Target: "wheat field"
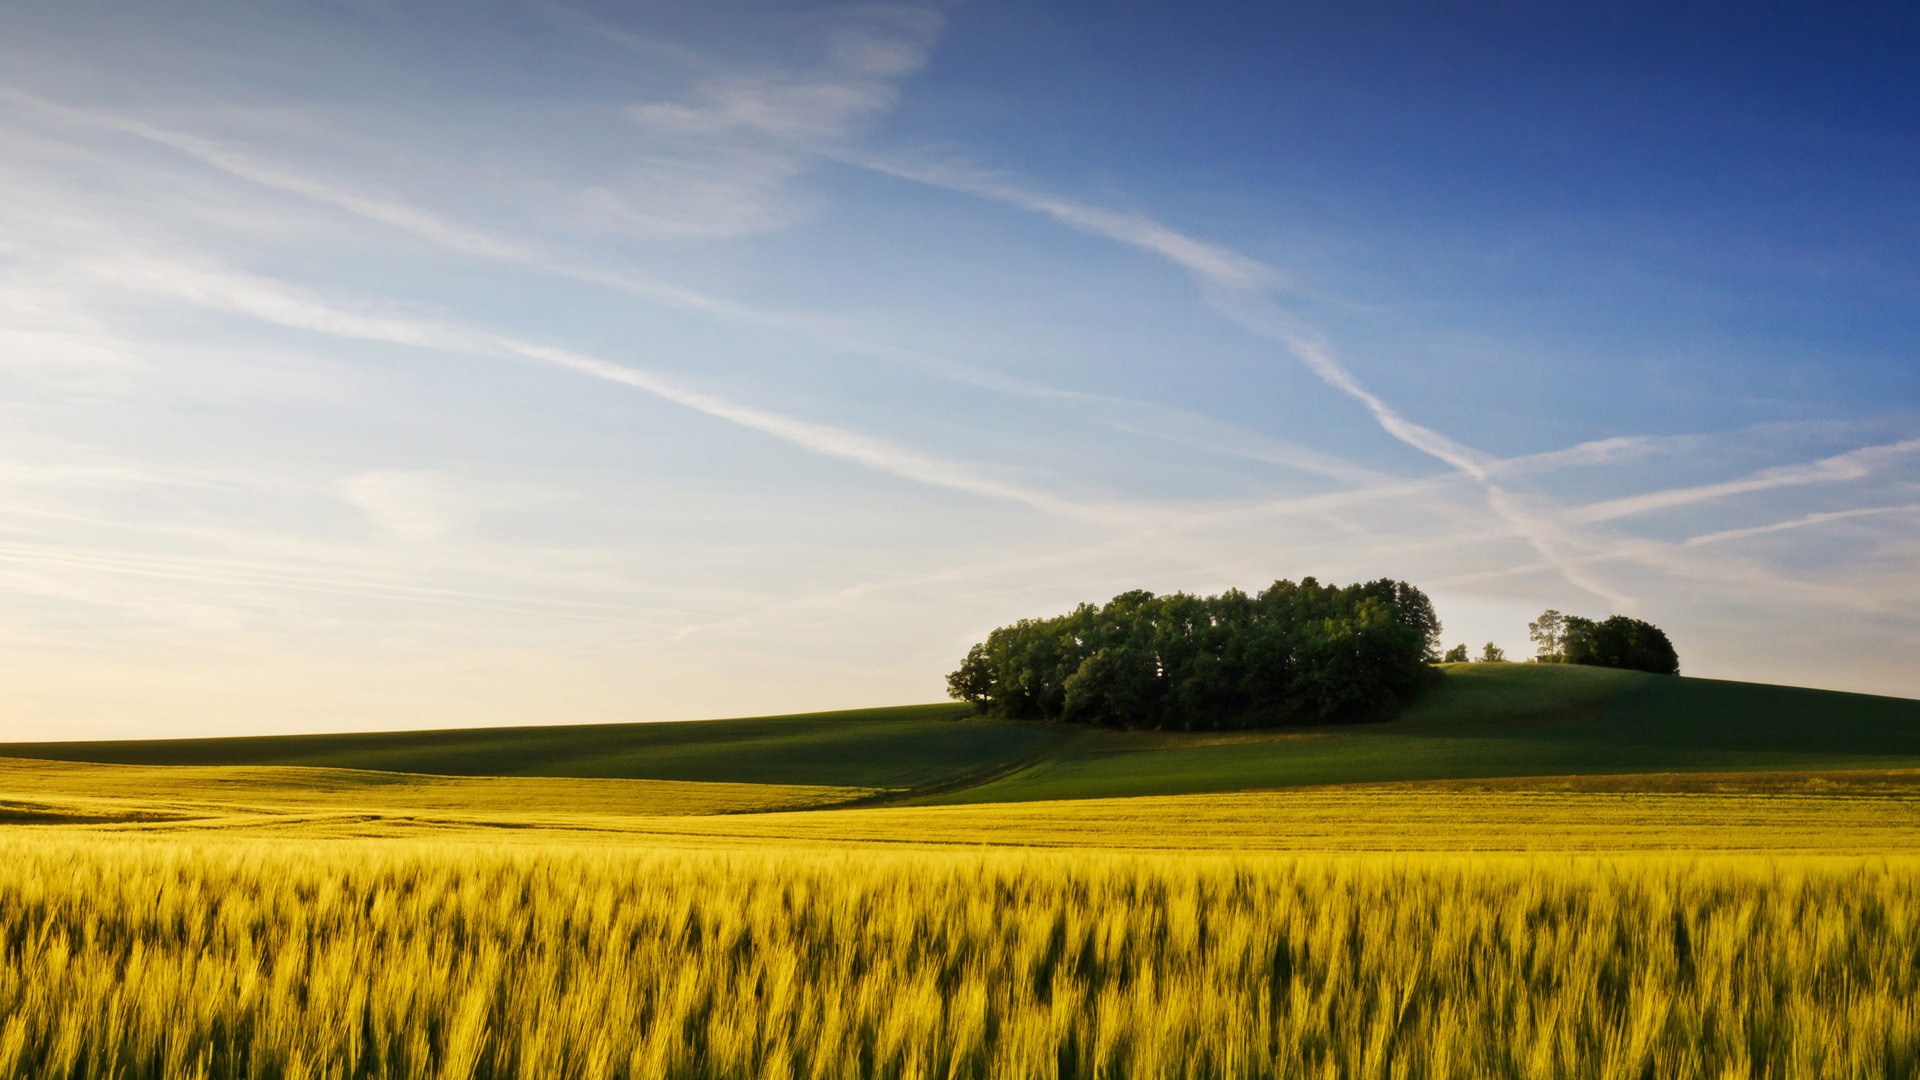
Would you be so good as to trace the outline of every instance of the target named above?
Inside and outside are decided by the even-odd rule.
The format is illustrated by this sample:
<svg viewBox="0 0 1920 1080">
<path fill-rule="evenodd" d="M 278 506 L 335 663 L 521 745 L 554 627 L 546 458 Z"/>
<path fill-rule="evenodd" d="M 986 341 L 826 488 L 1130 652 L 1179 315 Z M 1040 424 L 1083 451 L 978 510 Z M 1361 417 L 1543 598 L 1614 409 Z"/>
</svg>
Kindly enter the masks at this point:
<svg viewBox="0 0 1920 1080">
<path fill-rule="evenodd" d="M 0 824 L 23 820 L 53 821 L 144 822 L 163 828 L 311 827 L 319 821 L 341 821 L 362 832 L 371 822 L 459 828 L 488 825 L 547 827 L 639 815 L 687 816 L 800 809 L 843 803 L 874 794 L 872 789 L 802 785 L 590 778 L 441 776 L 354 769 L 271 766 L 177 766 L 105 765 L 0 758 Z"/>
<path fill-rule="evenodd" d="M 0 1075 L 27 1077 L 1884 1077 L 1920 1072 L 1920 863 L 1894 856 L 1454 855 L 1213 855 L 834 847 L 655 850 L 620 844 L 193 837 L 17 828 L 0 835 Z"/>
</svg>

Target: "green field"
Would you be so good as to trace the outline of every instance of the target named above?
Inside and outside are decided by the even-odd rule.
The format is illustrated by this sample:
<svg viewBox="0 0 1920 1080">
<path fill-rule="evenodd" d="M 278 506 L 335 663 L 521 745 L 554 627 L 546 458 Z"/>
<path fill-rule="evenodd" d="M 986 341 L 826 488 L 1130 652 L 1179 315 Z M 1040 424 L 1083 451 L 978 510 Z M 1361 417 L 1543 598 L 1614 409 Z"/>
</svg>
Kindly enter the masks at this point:
<svg viewBox="0 0 1920 1080">
<path fill-rule="evenodd" d="M 1244 734 L 1101 733 L 1069 742 L 1030 767 L 937 800 L 993 801 L 1216 792 L 1291 786 L 1479 778 L 1639 773 L 1905 769 L 1920 767 L 1920 701 L 1560 666 L 1473 664 L 1451 667 L 1444 682 L 1398 720 L 1380 724 Z"/>
<path fill-rule="evenodd" d="M 936 787 L 987 774 L 1045 751 L 1062 733 L 1042 727 L 960 720 L 972 711 L 965 704 L 940 704 L 783 716 L 669 723 L 576 725 L 232 738 L 69 743 L 0 744 L 0 757 L 153 765 L 262 765 L 319 767 L 462 776 L 525 776 L 817 785 L 892 789 Z"/>
<path fill-rule="evenodd" d="M 1920 794 L 1920 702 L 1566 666 L 1453 664 L 1433 691 L 1392 722 L 1323 728 L 1204 733 L 1119 731 L 984 720 L 954 705 L 698 722 L 161 741 L 0 746 L 0 824 L 85 826 L 100 829 L 361 836 L 473 831 L 572 834 L 679 844 L 833 842 L 1296 850 L 1748 849 L 1790 851 L 1901 850 L 1900 837 L 1917 834 L 1907 796 Z M 1756 812 L 1770 823 L 1763 833 L 1745 827 Z"/>
<path fill-rule="evenodd" d="M 152 765 L 295 766 L 463 776 L 561 777 L 858 788 L 864 799 L 951 803 L 1214 793 L 1299 786 L 1456 779 L 1641 773 L 1907 769 L 1920 767 L 1920 701 L 1555 665 L 1473 664 L 1447 666 L 1440 684 L 1397 719 L 1385 723 L 1233 733 L 1132 732 L 1004 722 L 969 717 L 966 705 L 942 704 L 834 713 L 677 723 L 538 727 L 202 740 L 0 745 L 0 757 Z"/>
</svg>

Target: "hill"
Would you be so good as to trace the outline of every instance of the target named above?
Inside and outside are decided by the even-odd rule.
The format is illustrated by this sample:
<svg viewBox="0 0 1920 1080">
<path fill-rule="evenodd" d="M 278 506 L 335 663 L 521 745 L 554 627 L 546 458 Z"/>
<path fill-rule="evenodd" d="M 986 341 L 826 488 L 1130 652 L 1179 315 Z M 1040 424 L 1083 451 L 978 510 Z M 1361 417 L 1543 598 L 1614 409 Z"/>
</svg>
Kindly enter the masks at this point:
<svg viewBox="0 0 1920 1080">
<path fill-rule="evenodd" d="M 0 744 L 0 757 L 140 765 L 298 766 L 458 776 L 564 777 L 810 785 L 875 789 L 927 789 L 984 776 L 1044 751 L 1064 737 L 1058 729 L 977 721 L 956 723 L 973 711 L 968 705 L 946 704 L 706 721 L 449 729 L 418 731 L 165 740 Z"/>
<path fill-rule="evenodd" d="M 1070 742 L 1026 768 L 958 793 L 934 795 L 929 801 L 1010 801 L 1204 793 L 1331 784 L 1611 774 L 1873 770 L 1920 768 L 1920 701 L 1795 688 L 1556 665 L 1472 664 L 1448 666 L 1443 683 L 1394 721 L 1373 725 L 1197 736 L 1168 733 L 1104 733 Z"/>
<path fill-rule="evenodd" d="M 982 802 L 1212 793 L 1334 784 L 1579 775 L 1912 769 L 1920 766 L 1920 701 L 1589 668 L 1516 664 L 1447 665 L 1442 683 L 1394 721 L 1376 724 L 1222 733 L 1132 732 L 984 720 L 953 704 L 695 722 L 504 728 L 214 739 L 0 745 L 0 757 L 143 765 L 294 766 L 456 776 L 558 777 L 812 786 L 865 790 L 894 802 Z"/>
</svg>

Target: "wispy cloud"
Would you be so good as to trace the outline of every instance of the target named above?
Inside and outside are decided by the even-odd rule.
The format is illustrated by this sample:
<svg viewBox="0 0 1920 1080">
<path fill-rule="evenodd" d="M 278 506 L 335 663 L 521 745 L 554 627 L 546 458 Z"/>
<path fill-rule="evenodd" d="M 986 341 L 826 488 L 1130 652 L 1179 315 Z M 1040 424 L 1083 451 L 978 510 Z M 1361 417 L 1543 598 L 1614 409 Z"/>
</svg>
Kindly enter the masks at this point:
<svg viewBox="0 0 1920 1080">
<path fill-rule="evenodd" d="M 403 203 L 373 197 L 254 160 L 215 141 L 111 113 L 65 105 L 6 87 L 0 87 L 0 103 L 57 125 L 111 132 L 167 147 L 232 175 L 268 187 L 317 201 L 421 237 L 458 252 L 492 259 L 527 260 L 534 253 L 482 231 L 469 229 Z"/>
<path fill-rule="evenodd" d="M 1613 464 L 1643 458 L 1663 448 L 1669 449 L 1699 444 L 1701 437 L 1693 435 L 1663 437 L 1641 436 L 1617 436 L 1588 441 L 1558 450 L 1518 456 L 1488 463 L 1488 470 L 1496 475 L 1516 475 Z"/>
<path fill-rule="evenodd" d="M 574 5 L 547 0 L 531 0 L 529 7 L 562 27 L 581 31 L 651 62 L 664 62 L 701 73 L 714 74 L 724 70 L 703 53 L 682 43 L 635 31 L 600 18 Z"/>
<path fill-rule="evenodd" d="M 809 146 L 839 140 L 898 102 L 899 80 L 920 70 L 946 22 L 943 15 L 930 7 L 874 6 L 846 10 L 814 20 L 819 25 L 800 28 L 802 37 L 813 35 L 818 58 L 779 69 L 720 70 L 709 73 L 683 99 L 640 103 L 627 109 L 629 117 L 643 129 L 669 134 L 708 137 L 756 136 Z"/>
<path fill-rule="evenodd" d="M 1327 385 L 1361 404 L 1385 432 L 1399 441 L 1475 479 L 1486 482 L 1493 458 L 1409 419 L 1364 385 L 1334 354 L 1331 345 L 1296 318 L 1259 292 L 1218 288 L 1228 283 L 1217 279 L 1207 279 L 1216 287 L 1207 293 L 1213 307 L 1249 331 L 1280 344 Z"/>
<path fill-rule="evenodd" d="M 1022 187 L 993 173 L 959 164 L 925 164 L 845 152 L 834 155 L 845 163 L 906 180 L 1039 213 L 1073 229 L 1131 246 L 1162 258 L 1207 281 L 1238 290 L 1260 290 L 1283 282 L 1285 277 L 1268 265 L 1225 247 L 1198 239 L 1143 215 L 1113 211 Z"/>
<path fill-rule="evenodd" d="M 1072 229 L 1113 240 L 1157 256 L 1193 275 L 1211 307 L 1248 331 L 1278 343 L 1325 384 L 1362 405 L 1384 432 L 1398 441 L 1480 482 L 1493 512 L 1575 586 L 1621 606 L 1632 606 L 1632 598 L 1598 580 L 1566 552 L 1573 538 L 1548 516 L 1530 510 L 1523 500 L 1496 485 L 1489 474 L 1494 458 L 1414 421 L 1371 390 L 1336 356 L 1324 338 L 1274 300 L 1270 293 L 1284 282 L 1283 276 L 1259 260 L 1188 235 L 1145 216 L 1118 213 L 1038 191 L 964 167 L 905 164 L 882 158 L 848 155 L 848 162 L 899 178 L 1040 213 Z"/>
<path fill-rule="evenodd" d="M 946 22 L 942 13 L 930 7 L 873 5 L 824 13 L 784 26 L 790 40 L 780 63 L 700 58 L 689 66 L 699 73 L 694 84 L 678 96 L 629 104 L 624 111 L 639 160 L 622 182 L 595 187 L 590 200 L 611 222 L 658 234 L 714 238 L 744 236 L 785 226 L 800 216 L 786 189 L 827 149 L 842 146 L 898 103 L 902 81 L 923 67 Z M 658 42 L 601 24 L 591 27 L 596 35 L 644 55 L 658 55 Z"/>
<path fill-rule="evenodd" d="M 1717 531 L 1687 538 L 1684 543 L 1688 547 L 1720 543 L 1793 530 L 1835 522 L 1880 516 L 1920 514 L 1920 503 L 1888 506 L 1866 507 L 1837 511 L 1811 513 L 1794 519 L 1757 526 Z"/>
<path fill-rule="evenodd" d="M 1566 513 L 1570 520 L 1586 523 L 1611 521 L 1657 511 L 1786 487 L 1849 482 L 1865 478 L 1882 466 L 1903 457 L 1920 452 L 1920 438 L 1860 448 L 1809 463 L 1767 469 L 1737 480 L 1657 491 L 1574 508 Z"/>
<path fill-rule="evenodd" d="M 427 542 L 445 538 L 456 526 L 461 508 L 434 474 L 425 470 L 376 469 L 356 474 L 339 481 L 341 497 L 367 514 L 376 525 L 410 542 Z"/>
<path fill-rule="evenodd" d="M 529 242 L 479 229 L 405 202 L 368 194 L 350 186 L 263 162 L 218 141 L 95 110 L 76 108 L 0 87 L 0 102 L 63 125 L 111 132 L 164 146 L 231 176 L 340 210 L 453 252 L 531 269 L 558 278 L 609 289 L 668 308 L 714 319 L 798 335 L 853 354 L 893 363 L 906 363 L 938 378 L 1014 396 L 1068 402 L 1092 408 L 1115 426 L 1134 433 L 1352 483 L 1376 485 L 1387 479 L 1381 473 L 1303 446 L 1160 403 L 1055 387 L 915 349 L 864 337 L 816 317 L 758 307 L 653 278 L 565 259 Z M 1232 272 L 1231 259 L 1217 267 L 1212 259 L 1196 265 Z"/>
<path fill-rule="evenodd" d="M 1889 590 L 1884 583 L 1870 585 L 1844 580 L 1818 580 L 1782 573 L 1755 559 L 1731 557 L 1722 551 L 1706 557 L 1683 543 L 1670 543 L 1636 537 L 1614 536 L 1607 545 L 1565 557 L 1580 566 L 1621 565 L 1640 568 L 1642 580 L 1661 582 L 1661 593 L 1709 598 L 1722 603 L 1764 598 L 1770 603 L 1799 609 L 1810 618 L 1813 612 L 1827 613 L 1890 615 L 1910 611 L 1913 600 L 1907 589 Z M 1434 589 L 1449 590 L 1561 571 L 1560 563 L 1541 559 L 1436 576 L 1427 584 Z"/>
<path fill-rule="evenodd" d="M 643 619 L 627 605 L 534 593 L 518 595 L 464 589 L 438 588 L 403 579 L 344 574 L 336 567 L 310 567 L 298 572 L 283 566 L 259 566 L 221 557 L 193 557 L 82 551 L 50 545 L 0 545 L 0 562 L 41 569 L 75 570 L 223 589 L 217 604 L 189 604 L 189 611 L 218 605 L 231 608 L 262 607 L 268 603 L 261 597 L 287 593 L 306 593 L 377 600 L 401 600 L 592 622 L 633 624 Z M 122 607 L 129 599 L 119 591 L 93 589 L 65 594 L 104 606 Z M 156 601 L 144 601 L 149 610 L 163 606 Z M 42 579 L 39 591 L 55 588 Z M 32 587 L 15 580 L 14 588 Z"/>
<path fill-rule="evenodd" d="M 1495 455 L 1477 422 L 1440 419 L 1392 357 L 1340 329 L 1382 313 L 1320 296 L 1275 253 L 1130 199 L 1079 197 L 1070 176 L 974 167 L 966 155 L 902 157 L 875 144 L 943 146 L 910 96 L 953 81 L 917 81 L 961 7 L 859 6 L 731 20 L 524 0 L 506 19 L 471 19 L 461 40 L 498 59 L 537 53 L 549 66 L 489 87 L 483 104 L 434 72 L 438 42 L 359 51 L 361 26 L 304 44 L 369 78 L 313 97 L 262 75 L 298 58 L 271 54 L 278 16 L 261 17 L 259 66 L 147 67 L 119 78 L 98 63 L 77 83 L 43 65 L 19 65 L 0 94 L 0 379 L 0 626 L 10 687 L 56 641 L 69 666 L 26 700 L 63 719 L 81 682 L 150 687 L 175 678 L 176 716 L 197 716 L 236 657 L 261 674 L 227 711 L 236 727 L 344 701 L 332 686 L 387 667 L 385 723 L 419 723 L 423 699 L 447 722 L 557 716 L 556 697 L 599 679 L 574 718 L 629 718 L 935 696 L 944 659 L 984 627 L 1126 588 L 1209 590 L 1301 574 L 1405 577 L 1433 590 L 1461 641 L 1519 633 L 1528 606 L 1629 609 L 1672 629 L 1693 670 L 1745 674 L 1693 661 L 1746 627 L 1789 619 L 1912 627 L 1915 512 L 1905 429 L 1621 435 L 1533 453 Z M 1089 266 L 1040 335 L 967 292 L 986 272 L 970 260 L 1057 227 L 1084 238 L 1046 253 Z M 1187 278 L 1201 312 L 1223 321 L 1169 356 L 1198 373 L 1165 395 L 1122 389 L 1159 329 L 1103 358 L 1094 349 L 1144 318 L 1123 297 Z M 945 229 L 980 224 L 995 236 L 948 265 L 922 230 L 878 231 L 884 215 L 814 211 L 888 188 L 881 173 L 922 187 Z M 1700 535 L 1683 541 L 1637 537 L 1643 514 L 1699 503 Z M 474 672 L 518 665 L 521 695 L 500 706 Z M 1882 445 L 1801 466 L 1742 474 L 1778 462 L 1871 442 Z M 1396 304 L 1378 336 L 1416 331 L 1417 310 Z M 1264 409 L 1277 371 L 1305 392 Z M 302 684 L 295 669 L 331 649 L 333 666 Z M 886 273 L 886 307 L 857 285 Z M 1822 559 L 1825 526 L 1850 557 Z M 685 41 L 657 36 L 647 23 L 676 22 Z M 527 35 L 525 7 L 552 18 Z"/>
<path fill-rule="evenodd" d="M 655 279 L 568 262 L 534 245 L 463 224 L 404 201 L 372 195 L 346 184 L 319 179 L 299 171 L 265 162 L 217 141 L 108 112 L 69 106 L 0 86 L 0 102 L 36 118 L 66 127 L 111 132 L 172 149 L 214 169 L 272 190 L 304 198 L 396 230 L 455 253 L 537 269 L 548 274 L 623 292 L 667 307 L 722 316 L 734 320 L 772 324 L 783 322 L 782 317 Z"/>
<path fill-rule="evenodd" d="M 1286 276 L 1258 259 L 1184 234 L 1144 215 L 1119 213 L 1032 189 L 999 175 L 959 164 L 926 165 L 870 155 L 841 155 L 843 160 L 886 175 L 1035 212 L 1077 231 L 1114 240 L 1160 258 L 1192 274 L 1209 306 L 1243 328 L 1280 345 L 1325 384 L 1362 406 L 1384 433 L 1478 483 L 1495 518 L 1533 549 L 1541 563 L 1573 586 L 1622 608 L 1635 607 L 1636 599 L 1595 574 L 1592 568 L 1624 559 L 1673 572 L 1679 555 L 1667 546 L 1578 529 L 1660 509 L 1794 485 L 1843 482 L 1858 479 L 1892 459 L 1920 450 L 1920 439 L 1864 448 L 1807 465 L 1771 469 L 1741 480 L 1630 496 L 1568 511 L 1506 488 L 1503 479 L 1566 468 L 1608 464 L 1643 456 L 1663 441 L 1640 435 L 1605 438 L 1557 451 L 1500 460 L 1413 420 L 1368 387 L 1337 356 L 1325 338 L 1277 301 L 1274 293 L 1289 284 Z M 1366 485 L 1361 491 L 1275 502 L 1258 512 L 1288 512 L 1374 498 L 1381 492 L 1406 493 L 1424 488 L 1416 484 Z M 1748 582 L 1775 577 L 1749 566 L 1734 575 Z M 1743 529 L 1696 540 L 1699 544 L 1751 534 Z M 1832 518 L 1816 515 L 1812 519 L 1763 529 L 1790 528 Z M 1887 511 L 1870 510 L 1843 515 L 1863 516 Z"/>
<path fill-rule="evenodd" d="M 806 450 L 899 478 L 977 496 L 1019 503 L 1044 513 L 1077 520 L 1116 523 L 1131 516 L 1117 508 L 1077 502 L 987 474 L 971 465 L 938 457 L 863 433 L 800 419 L 682 385 L 657 373 L 578 352 L 452 323 L 352 310 L 329 302 L 307 290 L 229 270 L 124 256 L 101 262 L 94 271 L 102 279 L 127 288 L 164 295 L 306 331 L 468 355 L 521 359 L 637 389 L 685 408 L 778 439 Z"/>
<path fill-rule="evenodd" d="M 804 316 L 761 310 L 673 285 L 559 259 L 533 245 L 463 225 L 411 205 L 265 164 L 214 141 L 95 111 L 74 109 L 14 92 L 0 92 L 0 101 L 54 121 L 150 140 L 241 179 L 327 205 L 459 253 L 532 268 L 559 277 L 617 290 L 681 310 L 809 335 L 861 354 L 911 363 L 941 377 L 1005 393 L 1072 402 L 1105 414 L 1119 427 L 1359 484 L 1354 497 L 1403 488 L 1377 473 L 1295 445 L 1154 403 L 1063 390 L 851 335 Z M 1030 193 L 1004 180 L 952 168 L 944 172 L 862 161 L 870 168 L 977 197 L 996 199 L 1152 254 L 1194 275 L 1210 305 L 1240 325 L 1279 344 L 1330 387 L 1362 405 L 1384 432 L 1481 484 L 1497 517 L 1572 584 L 1618 604 L 1632 601 L 1583 569 L 1599 560 L 1563 554 L 1591 548 L 1596 541 L 1566 532 L 1561 522 L 1591 524 L 1627 507 L 1652 506 L 1661 499 L 1710 497 L 1726 485 L 1617 500 L 1611 511 L 1562 517 L 1496 485 L 1495 477 L 1622 460 L 1646 452 L 1645 437 L 1622 437 L 1504 462 L 1411 420 L 1363 384 L 1334 354 L 1328 342 L 1267 295 L 1285 277 L 1260 261 L 1185 235 L 1143 216 L 1111 212 L 1050 195 Z M 308 311 L 294 318 L 279 300 L 260 296 L 252 313 L 331 332 L 495 355 L 506 353 L 628 384 L 701 412 L 840 458 L 958 491 L 1017 502 L 1067 518 L 1118 520 L 1112 508 L 1098 510 L 860 433 L 806 422 L 689 390 L 643 371 L 531 343 L 472 340 L 461 327 L 438 327 L 424 337 L 419 324 L 370 326 L 349 310 Z M 1860 464 L 1843 456 L 1814 470 L 1814 478 L 1830 478 Z M 1792 474 L 1757 478 L 1767 486 L 1793 480 Z M 1285 512 L 1316 512 L 1311 499 Z"/>
</svg>

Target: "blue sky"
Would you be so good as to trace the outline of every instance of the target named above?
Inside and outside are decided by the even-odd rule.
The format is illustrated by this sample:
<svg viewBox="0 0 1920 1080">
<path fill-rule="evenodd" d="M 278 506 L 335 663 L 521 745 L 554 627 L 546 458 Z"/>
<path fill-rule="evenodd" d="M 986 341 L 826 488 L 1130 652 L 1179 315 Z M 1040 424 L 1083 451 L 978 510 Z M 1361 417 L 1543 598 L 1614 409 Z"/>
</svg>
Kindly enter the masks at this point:
<svg viewBox="0 0 1920 1080">
<path fill-rule="evenodd" d="M 1525 622 L 1544 608 L 1645 617 L 1670 631 L 1688 673 L 1920 695 L 1920 321 L 1920 15 L 1887 6 L 1363 5 L 798 5 L 74 3 L 0 6 L 0 724 L 15 738 L 660 719 L 934 700 L 964 647 L 995 625 L 1138 587 L 1209 592 L 1290 577 L 1411 579 L 1434 595 L 1449 641 L 1526 651 Z"/>
</svg>

